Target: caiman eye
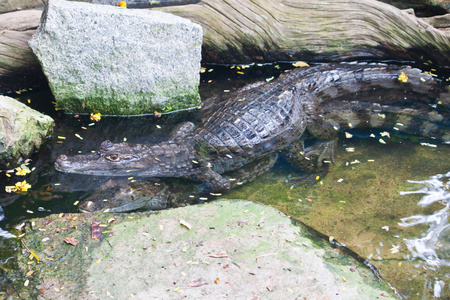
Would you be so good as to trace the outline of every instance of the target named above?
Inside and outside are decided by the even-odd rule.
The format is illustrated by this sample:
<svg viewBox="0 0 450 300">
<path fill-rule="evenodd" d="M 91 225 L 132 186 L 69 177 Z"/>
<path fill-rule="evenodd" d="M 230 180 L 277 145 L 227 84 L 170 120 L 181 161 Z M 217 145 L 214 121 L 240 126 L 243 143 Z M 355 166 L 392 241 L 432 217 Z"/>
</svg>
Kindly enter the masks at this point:
<svg viewBox="0 0 450 300">
<path fill-rule="evenodd" d="M 119 154 L 109 154 L 105 155 L 105 157 L 107 160 L 114 161 L 119 161 L 120 157 Z"/>
</svg>

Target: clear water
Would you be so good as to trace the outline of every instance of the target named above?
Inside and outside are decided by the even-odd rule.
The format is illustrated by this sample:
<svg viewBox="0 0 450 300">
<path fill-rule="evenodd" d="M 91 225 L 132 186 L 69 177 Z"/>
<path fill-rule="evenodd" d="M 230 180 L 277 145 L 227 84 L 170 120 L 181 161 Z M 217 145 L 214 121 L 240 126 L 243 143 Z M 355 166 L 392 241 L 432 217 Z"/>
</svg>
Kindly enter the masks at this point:
<svg viewBox="0 0 450 300">
<path fill-rule="evenodd" d="M 450 298 L 449 282 L 450 230 L 448 223 L 448 205 L 449 193 L 447 188 L 450 166 L 450 146 L 437 141 L 391 133 L 391 138 L 387 144 L 379 144 L 378 139 L 382 130 L 355 131 L 351 139 L 340 136 L 336 165 L 331 165 L 327 175 L 311 182 L 300 184 L 294 179 L 298 174 L 282 163 L 277 164 L 272 170 L 255 181 L 236 189 L 224 197 L 248 199 L 271 205 L 347 247 L 376 267 L 383 278 L 396 288 L 404 299 Z M 27 219 L 62 212 L 77 212 L 76 202 L 84 199 L 89 191 L 95 190 L 106 182 L 108 178 L 57 173 L 53 167 L 53 160 L 61 154 L 87 153 L 98 148 L 101 142 L 108 139 L 114 142 L 157 143 L 165 139 L 175 125 L 181 121 L 194 119 L 198 116 L 196 111 L 170 115 L 121 118 L 103 117 L 99 123 L 93 122 L 85 115 L 65 115 L 60 111 L 55 111 L 51 102 L 53 97 L 47 88 L 10 95 L 55 118 L 56 124 L 52 135 L 38 153 L 33 156 L 29 167 L 36 169 L 24 178 L 14 175 L 7 177 L 5 172 L 0 173 L 0 233 L 0 295 L 14 294 L 9 283 L 15 280 L 24 281 L 23 274 L 14 274 L 15 257 L 20 246 L 15 238 L 7 238 L 16 233 L 14 226 Z M 202 98 L 234 89 L 250 81 L 267 79 L 279 73 L 289 65 L 268 66 L 239 69 L 221 66 L 209 66 L 202 76 Z M 19 194 L 4 193 L 4 187 L 24 179 L 33 186 L 27 193 Z M 186 182 L 187 188 L 194 185 Z"/>
</svg>

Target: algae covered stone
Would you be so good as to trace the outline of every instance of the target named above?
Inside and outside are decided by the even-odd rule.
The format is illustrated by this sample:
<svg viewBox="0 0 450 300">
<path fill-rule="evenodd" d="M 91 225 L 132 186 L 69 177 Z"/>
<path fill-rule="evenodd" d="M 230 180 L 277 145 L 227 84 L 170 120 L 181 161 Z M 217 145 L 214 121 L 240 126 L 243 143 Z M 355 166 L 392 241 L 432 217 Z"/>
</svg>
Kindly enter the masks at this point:
<svg viewBox="0 0 450 300">
<path fill-rule="evenodd" d="M 124 115 L 148 113 L 155 111 L 181 109 L 200 105 L 200 98 L 198 92 L 202 36 L 202 28 L 186 19 L 169 14 L 150 10 L 133 10 L 110 6 L 55 0 L 50 0 L 45 7 L 38 30 L 28 43 L 40 62 L 56 100 L 58 106 L 72 112 L 99 112 L 103 114 L 117 114 Z"/>
<path fill-rule="evenodd" d="M 24 273 L 33 272 L 33 278 L 26 287 L 20 280 L 13 282 L 22 299 L 39 292 L 40 299 L 220 299 L 225 295 L 230 299 L 396 299 L 386 283 L 378 280 L 368 268 L 328 245 L 320 247 L 307 237 L 307 230 L 294 225 L 288 217 L 276 209 L 253 202 L 240 200 L 225 200 L 162 211 L 156 215 L 146 212 L 127 214 L 108 214 L 102 213 L 53 215 L 40 219 L 32 219 L 34 231 L 25 226 L 26 233 L 21 240 L 28 246 L 18 258 L 19 267 Z M 95 222 L 102 230 L 101 237 L 93 239 L 90 230 Z M 75 246 L 63 242 L 67 237 L 80 243 Z M 43 263 L 35 264 L 36 258 L 29 251 L 33 252 Z"/>
<path fill-rule="evenodd" d="M 39 148 L 43 142 L 45 137 L 50 134 L 54 122 L 52 118 L 34 110 L 12 98 L 4 96 L 0 96 L 0 168 L 9 168 L 13 166 L 29 156 L 34 150 Z"/>
</svg>

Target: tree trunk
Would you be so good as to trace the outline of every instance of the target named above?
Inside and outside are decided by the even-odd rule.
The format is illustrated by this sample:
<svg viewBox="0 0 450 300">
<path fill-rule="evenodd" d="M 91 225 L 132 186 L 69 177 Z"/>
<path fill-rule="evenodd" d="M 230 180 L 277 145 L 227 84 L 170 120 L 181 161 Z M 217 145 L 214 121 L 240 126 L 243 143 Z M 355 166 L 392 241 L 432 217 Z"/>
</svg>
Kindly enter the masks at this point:
<svg viewBox="0 0 450 300">
<path fill-rule="evenodd" d="M 27 86 L 36 82 L 40 81 L 44 78 L 39 63 L 32 52 L 28 45 L 28 41 L 37 29 L 41 14 L 41 10 L 27 10 L 0 14 L 0 75 L 1 79 L 0 84 L 0 90 L 5 90 Z"/>
<path fill-rule="evenodd" d="M 409 11 L 403 11 L 384 3 L 372 0 L 204 0 L 197 4 L 157 9 L 185 17 L 201 25 L 204 29 L 203 62 L 236 63 L 244 63 L 254 61 L 306 60 L 325 61 L 369 59 L 430 60 L 444 66 L 450 66 L 450 33 L 437 29 L 417 18 Z"/>
<path fill-rule="evenodd" d="M 160 8 L 156 9 L 186 17 L 204 27 L 203 62 L 223 63 L 271 62 L 284 60 L 327 61 L 373 59 L 430 60 L 442 66 L 450 66 L 450 46 L 449 15 L 425 19 L 428 23 L 414 16 L 411 11 L 403 11 L 384 3 L 373 0 L 204 0 L 197 4 Z M 26 43 L 35 30 L 39 22 L 40 12 L 31 10 L 0 14 L 0 91 L 6 87 L 11 88 L 11 84 L 25 84 L 34 78 L 42 78 L 39 64 Z M 9 83 L 7 78 L 14 78 Z M 429 24 L 435 25 L 438 29 Z"/>
</svg>

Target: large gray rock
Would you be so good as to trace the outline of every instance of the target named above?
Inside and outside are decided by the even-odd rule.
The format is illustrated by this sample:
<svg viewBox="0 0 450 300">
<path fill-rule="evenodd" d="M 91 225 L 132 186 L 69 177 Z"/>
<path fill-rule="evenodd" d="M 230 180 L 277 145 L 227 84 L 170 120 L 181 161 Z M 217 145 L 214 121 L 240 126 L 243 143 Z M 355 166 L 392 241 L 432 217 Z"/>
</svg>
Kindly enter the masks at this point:
<svg viewBox="0 0 450 300">
<path fill-rule="evenodd" d="M 198 91 L 202 36 L 202 28 L 188 20 L 169 14 L 148 10 L 132 10 L 115 7 L 76 2 L 50 0 L 46 6 L 38 30 L 28 43 L 38 58 L 47 77 L 58 106 L 72 112 L 100 112 L 104 114 L 141 114 L 155 111 L 180 109 L 200 105 Z"/>
<path fill-rule="evenodd" d="M 29 220 L 34 223 L 32 231 L 25 225 L 26 234 L 21 241 L 43 262 L 30 264 L 30 254 L 25 247 L 17 259 L 20 270 L 24 273 L 35 271 L 28 285 L 24 285 L 25 278 L 12 282 L 21 299 L 250 299 L 397 299 L 385 282 L 380 282 L 368 268 L 319 240 L 316 245 L 307 236 L 307 230 L 293 225 L 291 220 L 276 209 L 249 201 L 229 200 L 162 211 L 158 214 L 141 213 L 125 214 L 78 214 L 52 215 L 45 218 Z M 92 223 L 97 222 L 104 232 L 93 239 Z M 71 246 L 66 242 L 75 242 Z"/>
<path fill-rule="evenodd" d="M 4 96 L 0 96 L 0 169 L 10 168 L 29 156 L 34 150 L 39 148 L 43 142 L 44 138 L 51 132 L 53 124 L 53 119 L 34 110 L 12 98 Z"/>
</svg>

